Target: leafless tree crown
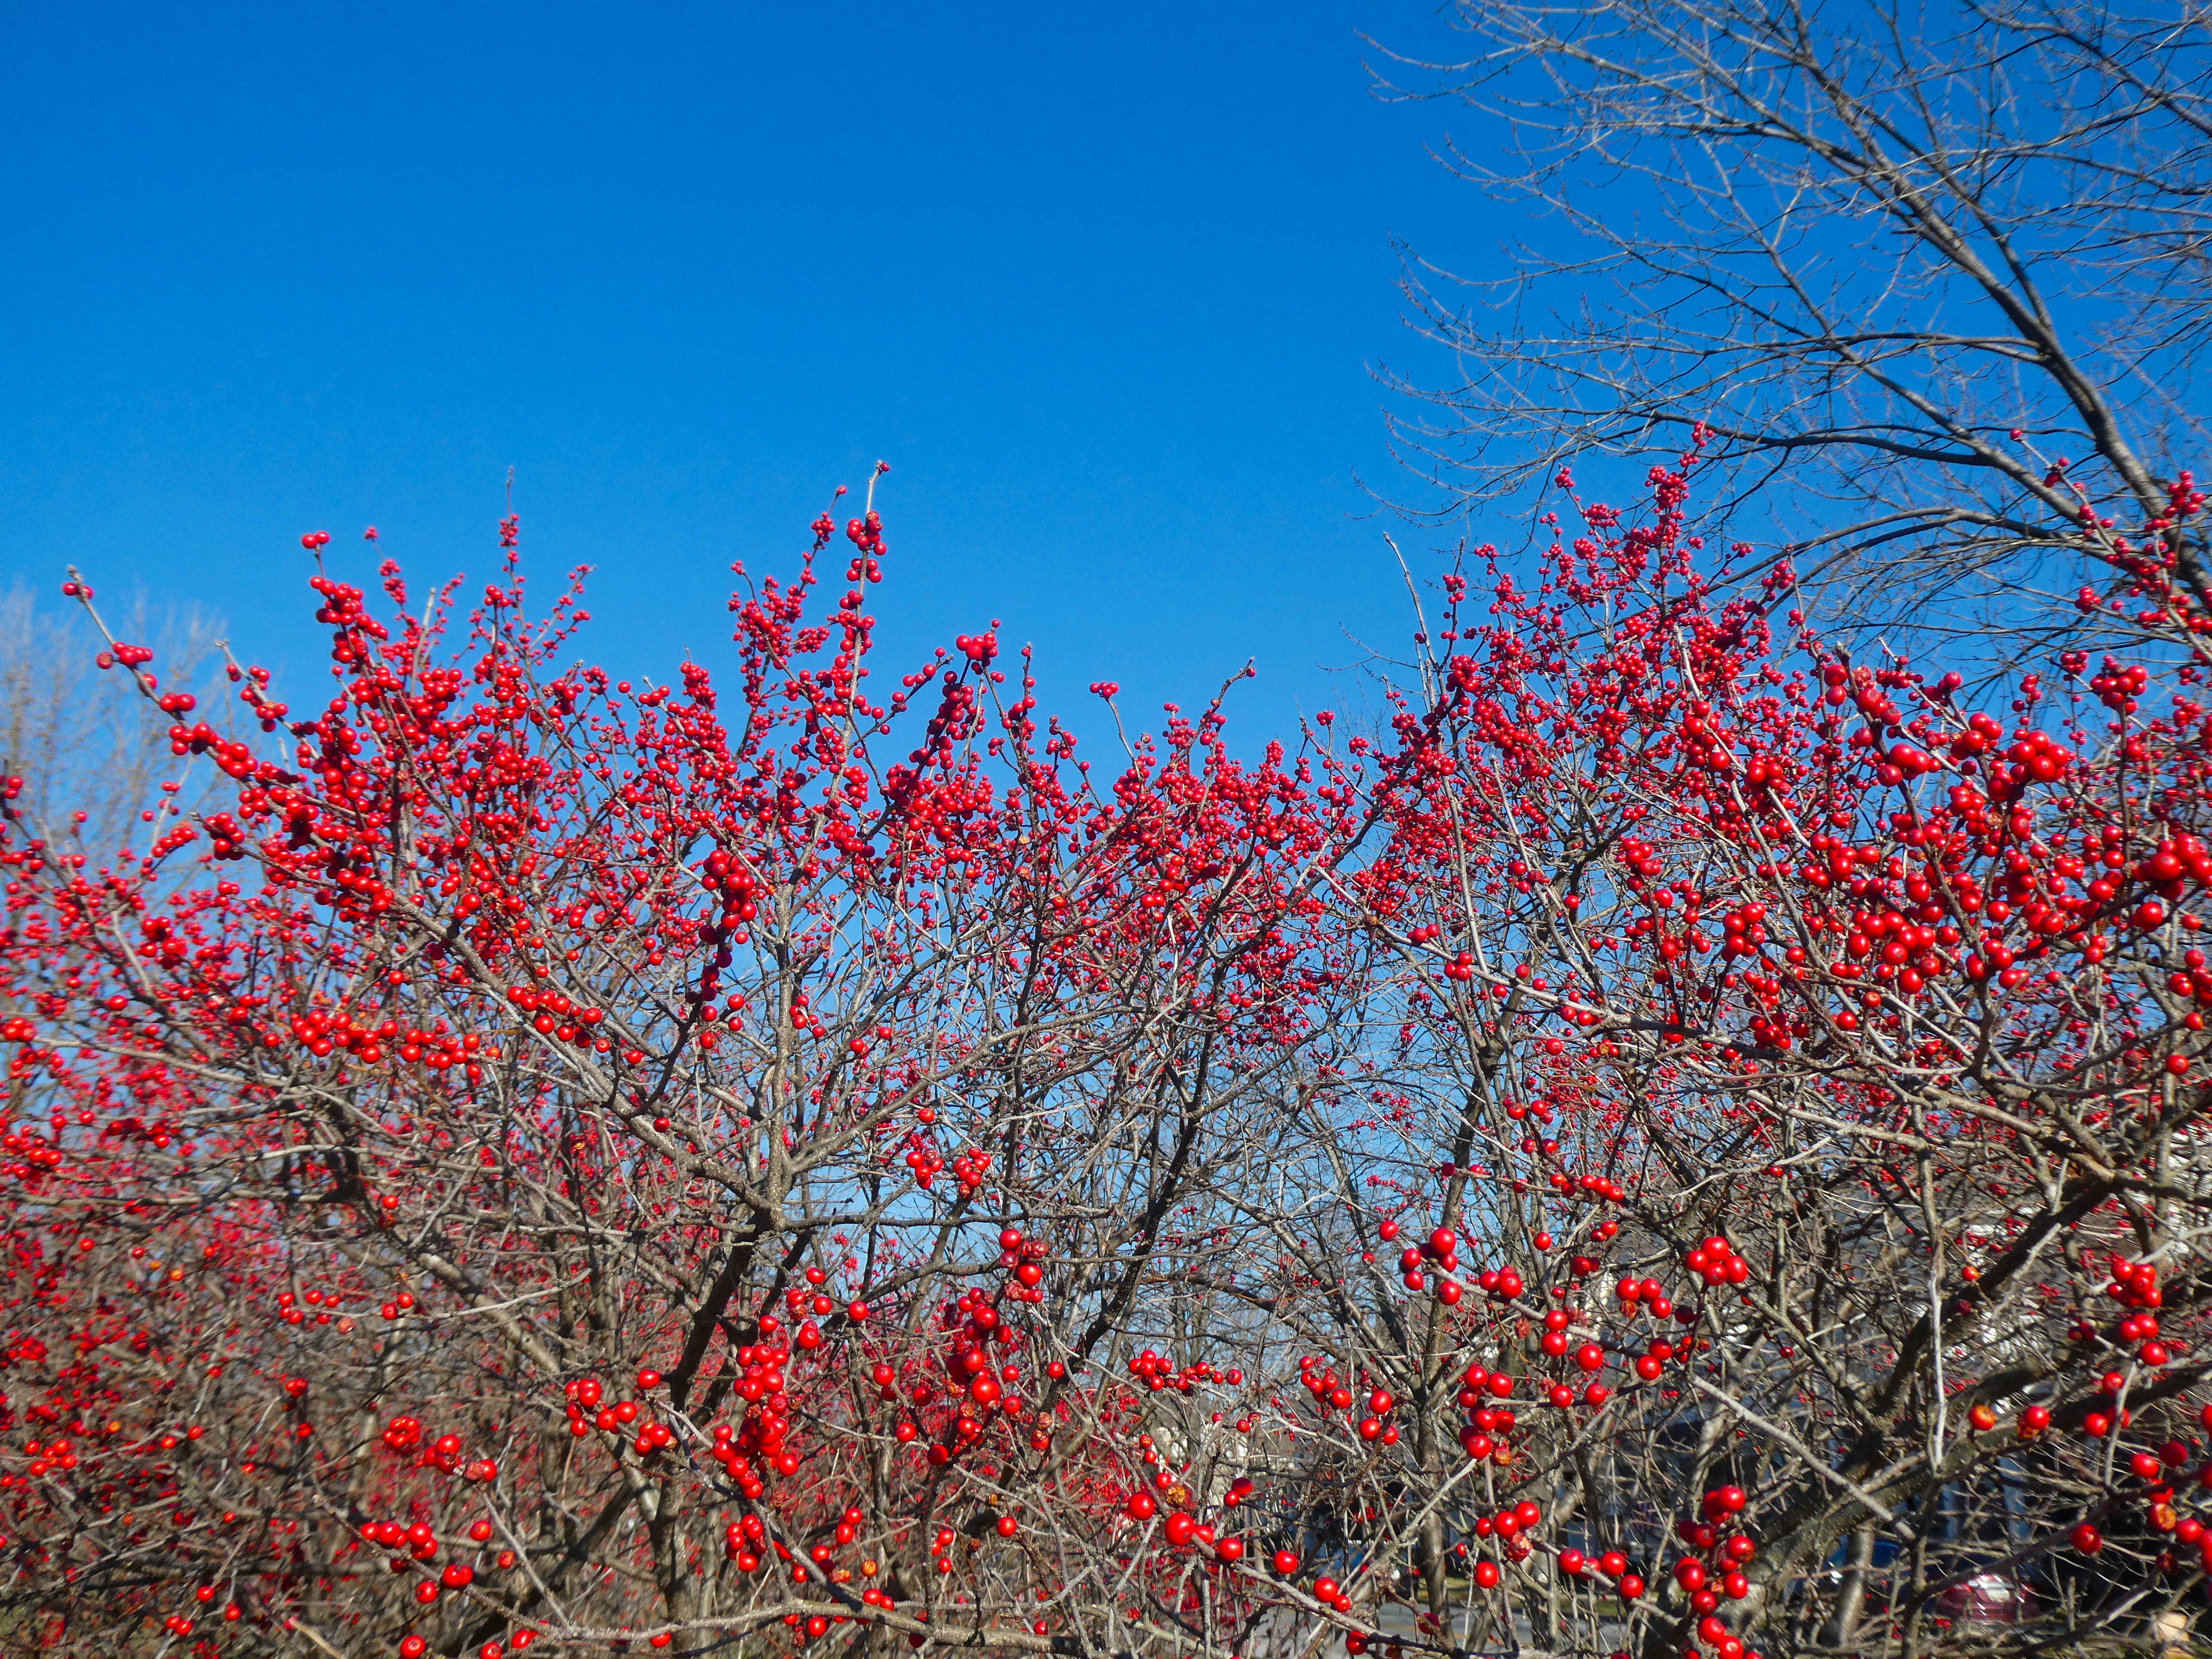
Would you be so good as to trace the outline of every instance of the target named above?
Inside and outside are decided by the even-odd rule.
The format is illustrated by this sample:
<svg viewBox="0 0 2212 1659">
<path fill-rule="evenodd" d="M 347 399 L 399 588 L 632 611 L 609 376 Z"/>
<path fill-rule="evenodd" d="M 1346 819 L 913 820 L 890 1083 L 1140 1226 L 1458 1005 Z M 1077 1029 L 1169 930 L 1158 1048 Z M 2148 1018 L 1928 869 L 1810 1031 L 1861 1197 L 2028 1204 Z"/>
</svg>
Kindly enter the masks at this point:
<svg viewBox="0 0 2212 1659">
<path fill-rule="evenodd" d="M 2205 452 L 2192 404 L 2209 325 L 2205 238 L 2212 165 L 2204 11 L 2189 3 L 2141 10 L 2048 4 L 1803 6 L 1780 0 L 1594 0 L 1557 4 L 1459 3 L 1455 20 L 1477 46 L 1459 62 L 1389 62 L 1387 90 L 1459 96 L 1486 118 L 1443 158 L 1504 205 L 1539 217 L 1497 269 L 1455 274 L 1410 257 L 1405 281 L 1417 327 L 1452 352 L 1456 372 L 1441 386 L 1416 368 L 1390 377 L 1414 401 L 1395 426 L 1403 454 L 1462 507 L 1524 490 L 1579 457 L 1672 454 L 1706 422 L 1710 455 L 1727 467 L 1734 529 L 1794 555 L 1807 578 L 1843 584 L 1837 611 L 1869 620 L 1974 621 L 2022 581 L 2057 586 L 2112 576 L 2080 526 L 2084 505 L 2132 522 L 2164 507 L 2166 477 Z M 2204 545 L 2194 538 L 2175 547 L 2177 571 L 2201 601 L 2212 592 Z"/>
</svg>

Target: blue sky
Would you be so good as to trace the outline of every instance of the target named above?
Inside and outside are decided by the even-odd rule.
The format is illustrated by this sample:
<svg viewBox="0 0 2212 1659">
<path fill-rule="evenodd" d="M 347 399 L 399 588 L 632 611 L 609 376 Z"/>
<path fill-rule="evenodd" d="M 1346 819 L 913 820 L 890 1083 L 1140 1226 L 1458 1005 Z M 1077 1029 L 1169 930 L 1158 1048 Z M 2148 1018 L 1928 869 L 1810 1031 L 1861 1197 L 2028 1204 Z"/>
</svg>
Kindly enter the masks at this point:
<svg viewBox="0 0 2212 1659">
<path fill-rule="evenodd" d="M 1435 12 L 1400 0 L 1043 7 L 15 7 L 0 36 L 0 204 L 10 347 L 0 358 L 0 574 L 50 592 L 70 561 L 104 585 L 220 612 L 242 655 L 319 675 L 299 535 L 319 527 L 365 576 L 364 525 L 417 576 L 489 569 L 507 467 L 540 592 L 570 563 L 593 563 L 588 653 L 620 672 L 668 672 L 684 650 L 725 660 L 728 561 L 787 568 L 830 489 L 884 456 L 891 577 L 877 607 L 897 659 L 991 620 L 1038 646 L 1049 708 L 1082 706 L 1086 682 L 1115 678 L 1145 724 L 1256 657 L 1261 678 L 1237 698 L 1248 742 L 1333 695 L 1325 668 L 1409 631 L 1403 591 L 1358 478 L 1395 490 L 1370 365 L 1418 356 L 1399 319 L 1393 233 L 1466 264 L 1495 242 L 1480 198 L 1426 159 L 1455 107 L 1383 105 L 1369 95 L 1360 29 L 1418 49 L 1443 41 Z"/>
</svg>

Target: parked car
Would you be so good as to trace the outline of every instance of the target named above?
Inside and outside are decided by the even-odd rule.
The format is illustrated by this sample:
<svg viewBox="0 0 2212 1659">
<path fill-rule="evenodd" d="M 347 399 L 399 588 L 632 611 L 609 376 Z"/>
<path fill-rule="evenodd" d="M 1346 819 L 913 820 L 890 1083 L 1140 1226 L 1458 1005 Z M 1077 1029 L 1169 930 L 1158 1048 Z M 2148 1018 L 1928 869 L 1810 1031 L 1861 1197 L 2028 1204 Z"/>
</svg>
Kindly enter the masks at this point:
<svg viewBox="0 0 2212 1659">
<path fill-rule="evenodd" d="M 1936 1603 L 1948 1617 L 1967 1626 L 2008 1626 L 2022 1620 L 2032 1604 L 2030 1592 L 2021 1582 L 2007 1572 L 1982 1572 L 1941 1593 Z"/>
</svg>

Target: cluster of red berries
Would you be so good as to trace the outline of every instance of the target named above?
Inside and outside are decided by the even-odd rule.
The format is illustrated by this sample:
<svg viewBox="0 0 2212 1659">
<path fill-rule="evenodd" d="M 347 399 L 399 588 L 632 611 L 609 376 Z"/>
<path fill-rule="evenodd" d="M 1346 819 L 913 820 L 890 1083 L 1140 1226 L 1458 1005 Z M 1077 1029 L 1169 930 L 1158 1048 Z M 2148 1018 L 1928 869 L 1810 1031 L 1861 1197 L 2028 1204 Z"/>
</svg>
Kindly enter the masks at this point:
<svg viewBox="0 0 2212 1659">
<path fill-rule="evenodd" d="M 1700 1616 L 1697 1633 L 1724 1659 L 1746 1659 L 1747 1650 L 1717 1613 L 1723 1600 L 1740 1601 L 1749 1597 L 1753 1586 L 1745 1569 L 1757 1554 L 1757 1542 L 1736 1521 L 1749 1500 L 1742 1487 L 1730 1484 L 1709 1490 L 1703 1497 L 1700 1516 L 1676 1522 L 1676 1537 L 1696 1553 L 1679 1557 L 1671 1571 L 1693 1613 Z"/>
</svg>

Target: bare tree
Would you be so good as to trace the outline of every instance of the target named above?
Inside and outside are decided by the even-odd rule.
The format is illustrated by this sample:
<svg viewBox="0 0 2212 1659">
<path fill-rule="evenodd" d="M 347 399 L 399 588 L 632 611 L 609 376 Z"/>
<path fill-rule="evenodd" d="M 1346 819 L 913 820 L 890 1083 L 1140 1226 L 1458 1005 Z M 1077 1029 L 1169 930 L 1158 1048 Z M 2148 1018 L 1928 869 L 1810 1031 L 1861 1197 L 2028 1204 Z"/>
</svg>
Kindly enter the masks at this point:
<svg viewBox="0 0 2212 1659">
<path fill-rule="evenodd" d="M 1462 98 L 1486 123 L 1443 157 L 1496 199 L 1536 210 L 1537 222 L 1496 272 L 1465 277 L 1409 257 L 1405 283 L 1418 329 L 1453 353 L 1458 374 L 1438 387 L 1413 370 L 1390 377 L 1416 404 L 1395 426 L 1402 454 L 1464 508 L 1530 489 L 1582 456 L 1673 457 L 1699 426 L 1730 483 L 1717 507 L 1727 530 L 1796 562 L 1855 622 L 1959 626 L 1986 622 L 2020 583 L 2112 596 L 2133 582 L 2137 554 L 2109 526 L 2169 519 L 2167 477 L 2205 449 L 2191 407 L 2209 327 L 2205 235 L 2212 174 L 2205 11 L 2191 3 L 2123 9 L 2011 0 L 1990 4 L 1807 6 L 1785 0 L 1603 0 L 1495 4 L 1459 0 L 1455 20 L 1478 48 L 1455 63 L 1396 58 L 1388 93 Z M 2212 564 L 2201 536 L 2169 532 L 2161 556 L 2198 607 L 2212 601 Z"/>
<path fill-rule="evenodd" d="M 104 857 L 130 847 L 143 854 L 165 825 L 192 808 L 215 772 L 205 761 L 179 761 L 157 726 L 151 726 L 128 678 L 102 668 L 103 643 L 71 609 L 59 612 L 42 608 L 28 588 L 19 585 L 0 597 L 0 775 L 21 779 L 21 811 L 43 833 Z M 209 694 L 222 626 L 194 608 L 157 617 L 142 594 L 118 619 L 123 638 L 155 648 L 173 689 L 196 688 L 196 701 L 217 702 Z M 213 709 L 195 712 L 194 720 L 224 718 Z"/>
</svg>

